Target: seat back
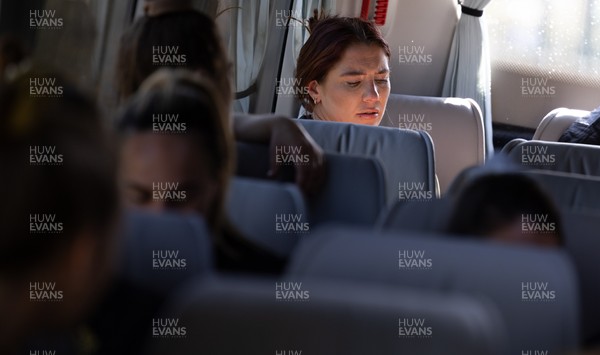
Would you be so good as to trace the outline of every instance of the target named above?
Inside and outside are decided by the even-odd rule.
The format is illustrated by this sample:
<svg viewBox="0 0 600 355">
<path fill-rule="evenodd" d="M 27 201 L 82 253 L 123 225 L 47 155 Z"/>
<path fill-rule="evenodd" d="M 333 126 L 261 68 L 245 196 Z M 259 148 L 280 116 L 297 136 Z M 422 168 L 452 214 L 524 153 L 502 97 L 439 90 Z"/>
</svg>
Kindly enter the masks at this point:
<svg viewBox="0 0 600 355">
<path fill-rule="evenodd" d="M 521 139 L 515 139 L 507 144 L 502 150 L 511 160 L 525 168 L 533 169 L 559 171 L 587 175 L 600 176 L 600 146 L 571 143 L 540 141 L 528 141 Z"/>
<path fill-rule="evenodd" d="M 600 201 L 600 177 L 553 171 L 531 170 L 522 173 L 537 181 L 539 185 L 552 199 L 559 209 L 573 212 L 578 211 L 600 211 L 600 204 L 597 202 Z"/>
<path fill-rule="evenodd" d="M 562 220 L 565 231 L 565 241 L 567 250 L 571 255 L 578 273 L 581 288 L 582 318 L 583 324 L 582 328 L 584 339 L 589 342 L 593 339 L 597 342 L 600 337 L 600 297 L 600 285 L 598 282 L 598 272 L 600 269 L 598 258 L 598 250 L 600 250 L 600 240 L 599 236 L 600 226 L 600 214 L 597 212 L 592 213 L 586 212 L 567 212 L 562 214 Z"/>
<path fill-rule="evenodd" d="M 382 213 L 376 225 L 380 230 L 408 231 L 431 232 L 443 232 L 448 221 L 449 201 L 446 197 L 423 202 L 418 202 L 398 203 Z"/>
<path fill-rule="evenodd" d="M 519 353 L 526 349 L 543 349 L 552 352 L 576 349 L 579 344 L 579 297 L 575 271 L 568 256 L 562 251 L 544 250 L 522 247 L 509 247 L 477 241 L 455 240 L 447 238 L 425 238 L 418 234 L 397 235 L 343 227 L 329 227 L 321 229 L 299 245 L 290 262 L 287 277 L 293 279 L 314 278 L 393 285 L 438 291 L 445 294 L 462 293 L 487 297 L 496 304 L 504 317 L 509 334 L 511 353 Z"/>
<path fill-rule="evenodd" d="M 123 245 L 121 252 L 119 271 L 124 277 L 134 283 L 152 290 L 161 291 L 178 287 L 189 279 L 209 274 L 213 268 L 212 246 L 210 234 L 204 222 L 200 217 L 167 213 L 163 214 L 151 214 L 133 211 L 126 214 L 123 236 Z"/>
<path fill-rule="evenodd" d="M 379 160 L 367 157 L 345 155 L 329 152 L 325 152 L 326 165 L 325 172 L 325 181 L 320 191 L 311 196 L 305 196 L 309 213 L 309 224 L 314 226 L 324 222 L 336 222 L 363 225 L 373 225 L 385 204 L 385 182 L 384 171 Z M 263 145 L 238 143 L 238 164 L 236 175 L 241 176 L 265 179 L 269 164 L 269 156 L 268 147 Z M 293 166 L 285 166 L 284 173 L 280 180 L 285 181 L 293 181 Z"/>
<path fill-rule="evenodd" d="M 415 187 L 424 196 L 434 197 L 436 193 L 434 147 L 427 132 L 420 131 L 402 130 L 386 127 L 377 127 L 346 123 L 309 120 L 298 120 L 324 150 L 343 154 L 372 157 L 380 160 L 383 166 L 385 174 L 385 197 L 386 203 L 389 207 L 400 198 L 399 190 Z"/>
<path fill-rule="evenodd" d="M 486 152 L 485 135 L 482 115 L 478 104 L 471 99 L 431 97 L 391 94 L 388 100 L 386 112 L 381 124 L 383 126 L 405 129 L 424 130 L 430 135 L 435 147 L 435 170 L 439 181 L 440 191 L 443 195 L 452 181 L 462 170 L 471 166 L 482 165 L 485 161 Z"/>
<path fill-rule="evenodd" d="M 586 117 L 591 113 L 588 111 L 563 108 L 557 108 L 548 113 L 539 124 L 533 136 L 532 140 L 551 141 L 557 142 L 563 133 L 575 122 Z"/>
<path fill-rule="evenodd" d="M 275 280 L 220 280 L 198 285 L 175 302 L 173 314 L 181 326 L 186 326 L 187 337 L 167 339 L 154 339 L 149 346 L 152 354 L 314 354 L 342 354 L 355 355 L 376 354 L 503 354 L 505 330 L 497 310 L 489 303 L 458 295 L 445 297 L 427 292 L 386 287 L 366 287 L 356 284 L 309 281 L 292 283 Z M 286 284 L 298 286 L 303 299 L 294 301 L 287 298 Z M 419 336 L 408 336 L 418 331 Z"/>
<path fill-rule="evenodd" d="M 264 179 L 267 179 L 267 173 L 270 168 L 269 151 L 269 147 L 266 145 L 241 142 L 236 142 L 236 168 L 235 175 L 240 177 Z M 290 182 L 293 181 L 292 176 L 288 176 L 281 180 Z"/>
<path fill-rule="evenodd" d="M 283 257 L 287 257 L 300 237 L 308 231 L 308 213 L 304 199 L 298 187 L 289 183 L 268 182 L 270 181 L 236 177 L 231 181 L 227 205 L 227 211 L 230 222 L 248 239 L 277 255 Z"/>
<path fill-rule="evenodd" d="M 311 226 L 315 226 L 327 222 L 335 222 L 356 225 L 374 225 L 378 216 L 384 208 L 385 204 L 384 190 L 385 192 L 384 172 L 378 160 L 366 157 L 344 155 L 331 153 L 326 155 L 327 166 L 326 171 L 326 180 L 321 190 L 313 196 L 308 196 Z"/>
</svg>

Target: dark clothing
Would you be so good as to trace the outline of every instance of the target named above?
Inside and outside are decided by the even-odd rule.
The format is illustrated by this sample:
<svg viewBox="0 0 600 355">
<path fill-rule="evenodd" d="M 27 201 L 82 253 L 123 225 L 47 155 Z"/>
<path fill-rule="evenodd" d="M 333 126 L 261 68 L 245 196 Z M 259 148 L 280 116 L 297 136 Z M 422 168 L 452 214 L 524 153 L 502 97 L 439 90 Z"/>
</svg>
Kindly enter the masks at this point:
<svg viewBox="0 0 600 355">
<path fill-rule="evenodd" d="M 559 142 L 577 143 L 595 145 L 600 145 L 600 106 L 593 111 L 587 117 L 580 119 L 575 122 L 563 133 L 559 139 Z"/>
<path fill-rule="evenodd" d="M 303 115 L 297 119 L 304 119 L 313 120 L 313 119 L 312 115 L 305 115 L 307 114 Z"/>
<path fill-rule="evenodd" d="M 139 287 L 130 282 L 121 279 L 114 282 L 99 304 L 94 309 L 87 321 L 69 331 L 41 334 L 31 339 L 22 353 L 29 355 L 30 351 L 43 350 L 55 350 L 57 354 L 80 355 L 100 355 L 141 354 L 146 341 L 152 336 L 152 319 L 162 307 L 166 298 L 168 290 L 163 294 L 158 294 Z"/>
</svg>

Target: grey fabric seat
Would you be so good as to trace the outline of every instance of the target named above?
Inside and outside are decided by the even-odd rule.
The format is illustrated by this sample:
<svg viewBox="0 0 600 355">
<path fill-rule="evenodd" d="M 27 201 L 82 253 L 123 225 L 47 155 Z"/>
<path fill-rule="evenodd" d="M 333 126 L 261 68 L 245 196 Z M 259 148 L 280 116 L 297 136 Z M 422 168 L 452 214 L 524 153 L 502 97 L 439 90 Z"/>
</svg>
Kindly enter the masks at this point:
<svg viewBox="0 0 600 355">
<path fill-rule="evenodd" d="M 426 132 L 420 131 L 402 130 L 386 127 L 376 127 L 346 123 L 309 120 L 298 120 L 313 138 L 324 150 L 349 155 L 366 156 L 379 159 L 384 169 L 385 177 L 385 199 L 388 206 L 399 200 L 399 184 L 406 184 L 417 187 L 418 191 L 429 192 L 430 198 L 435 197 L 437 193 L 436 186 L 434 148 L 430 137 Z"/>
<path fill-rule="evenodd" d="M 562 108 L 557 108 L 548 113 L 539 124 L 533 136 L 532 140 L 551 141 L 557 142 L 564 132 L 575 122 L 579 119 L 583 119 L 589 115 L 590 111 Z"/>
<path fill-rule="evenodd" d="M 582 313 L 582 333 L 586 342 L 591 342 L 593 339 L 597 344 L 600 340 L 600 301 L 600 284 L 598 281 L 598 272 L 600 268 L 598 260 L 598 250 L 600 250 L 600 214 L 597 212 L 592 213 L 588 212 L 564 212 L 562 215 L 562 220 L 565 232 L 565 242 L 567 250 L 572 257 L 579 276 L 581 291 Z"/>
<path fill-rule="evenodd" d="M 486 146 L 483 119 L 478 104 L 471 99 L 433 97 L 391 94 L 388 100 L 386 112 L 380 126 L 404 129 L 425 130 L 431 137 L 435 147 L 435 169 L 439 182 L 441 195 L 445 193 L 449 185 L 460 172 L 466 168 L 484 164 L 486 155 Z"/>
<path fill-rule="evenodd" d="M 326 166 L 325 173 L 326 175 L 324 185 L 315 195 L 305 197 L 309 213 L 309 221 L 311 228 L 321 223 L 328 222 L 336 222 L 360 225 L 374 225 L 379 214 L 385 205 L 384 194 L 384 171 L 379 161 L 368 157 L 345 155 L 330 152 L 325 154 Z M 237 175 L 264 179 L 269 165 L 268 146 L 238 143 L 238 166 Z M 292 181 L 294 169 L 284 172 L 283 181 Z"/>
<path fill-rule="evenodd" d="M 162 291 L 175 288 L 192 278 L 208 275 L 213 269 L 213 256 L 211 236 L 202 218 L 190 215 L 170 214 L 152 214 L 137 212 L 129 212 L 126 216 L 123 234 L 123 245 L 121 250 L 119 272 L 126 278 L 139 285 L 152 290 Z"/>
<path fill-rule="evenodd" d="M 525 168 L 543 170 L 561 171 L 586 175 L 600 176 L 600 146 L 571 143 L 538 141 L 527 141 L 523 139 L 515 139 L 507 144 L 502 151 L 505 154 L 512 160 Z"/>
<path fill-rule="evenodd" d="M 294 279 L 317 278 L 327 280 L 339 280 L 381 285 L 392 285 L 437 291 L 446 295 L 457 293 L 486 297 L 495 303 L 504 317 L 508 331 L 511 355 L 527 349 L 545 349 L 551 353 L 569 351 L 577 348 L 579 344 L 580 325 L 578 283 L 574 268 L 568 255 L 561 251 L 545 250 L 523 247 L 512 247 L 478 241 L 453 240 L 448 238 L 427 238 L 415 233 L 400 235 L 389 233 L 379 233 L 364 229 L 351 229 L 344 227 L 323 228 L 299 245 L 288 266 L 287 277 Z"/>
<path fill-rule="evenodd" d="M 524 174 L 536 180 L 540 186 L 552 199 L 560 210 L 574 211 L 600 211 L 600 176 L 589 176 L 578 174 L 550 171 L 535 170 L 533 171 L 525 171 Z"/>
<path fill-rule="evenodd" d="M 236 177 L 231 181 L 227 205 L 227 210 L 230 221 L 246 238 L 281 257 L 287 257 L 299 239 L 309 231 L 308 213 L 304 199 L 298 187 L 294 184 L 273 182 L 261 180 Z"/>
<path fill-rule="evenodd" d="M 448 221 L 448 214 L 450 206 L 449 200 L 445 198 L 441 198 L 428 201 L 416 202 L 398 203 L 382 213 L 379 218 L 376 227 L 380 230 L 407 231 L 429 232 L 433 233 L 442 232 Z"/>
<path fill-rule="evenodd" d="M 459 295 L 444 297 L 428 292 L 382 286 L 365 287 L 355 284 L 331 282 L 303 281 L 300 287 L 309 297 L 303 301 L 287 301 L 275 299 L 277 283 L 283 288 L 280 280 L 218 280 L 202 284 L 184 292 L 183 298 L 175 299 L 173 311 L 166 312 L 186 327 L 187 337 L 176 339 L 153 339 L 149 345 L 152 354 L 345 354 L 349 355 L 386 354 L 504 354 L 505 330 L 498 311 L 490 303 Z M 417 331 L 421 336 L 407 337 Z"/>
<path fill-rule="evenodd" d="M 384 171 L 379 161 L 371 158 L 356 156 L 351 156 L 331 153 L 326 155 L 327 164 L 325 184 L 317 194 L 308 197 L 309 208 L 311 212 L 311 222 L 313 227 L 326 222 L 336 222 L 355 225 L 374 225 L 378 216 L 385 206 L 385 196 Z"/>
</svg>

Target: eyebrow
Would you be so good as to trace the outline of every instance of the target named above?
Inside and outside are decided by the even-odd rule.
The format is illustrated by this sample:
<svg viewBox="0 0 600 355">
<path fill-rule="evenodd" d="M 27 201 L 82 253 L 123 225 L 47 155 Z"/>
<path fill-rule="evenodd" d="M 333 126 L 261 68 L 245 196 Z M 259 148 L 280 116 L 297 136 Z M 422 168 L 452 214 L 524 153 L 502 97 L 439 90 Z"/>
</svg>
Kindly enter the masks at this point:
<svg viewBox="0 0 600 355">
<path fill-rule="evenodd" d="M 365 72 L 360 70 L 353 69 L 349 69 L 351 70 L 346 71 L 341 74 L 342 77 L 347 76 L 354 76 L 365 75 Z M 380 69 L 376 74 L 386 74 L 390 72 L 389 68 L 382 68 L 384 69 Z"/>
</svg>

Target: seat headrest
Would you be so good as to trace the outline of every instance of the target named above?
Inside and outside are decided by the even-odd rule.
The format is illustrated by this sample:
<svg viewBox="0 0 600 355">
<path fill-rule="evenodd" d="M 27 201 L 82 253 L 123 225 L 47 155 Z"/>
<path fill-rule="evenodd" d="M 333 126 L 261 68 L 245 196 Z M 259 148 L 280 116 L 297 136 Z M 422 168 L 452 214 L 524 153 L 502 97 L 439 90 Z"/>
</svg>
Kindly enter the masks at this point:
<svg viewBox="0 0 600 355">
<path fill-rule="evenodd" d="M 586 175 L 600 176 L 600 147 L 591 145 L 571 143 L 538 141 L 527 141 L 519 139 L 509 143 L 502 151 L 503 154 L 507 154 L 509 158 L 525 168 L 568 172 Z"/>
<path fill-rule="evenodd" d="M 389 207 L 399 199 L 399 184 L 419 184 L 423 186 L 424 192 L 429 192 L 434 198 L 436 193 L 434 148 L 430 136 L 424 131 L 401 130 L 387 127 L 377 127 L 339 122 L 332 122 L 309 120 L 298 120 L 314 139 L 324 150 L 338 153 L 379 158 L 384 168 L 386 184 L 386 202 Z"/>
<path fill-rule="evenodd" d="M 308 211 L 302 194 L 296 185 L 289 183 L 281 183 L 262 180 L 235 177 L 231 182 L 228 196 L 227 209 L 230 221 L 246 238 L 281 257 L 287 257 L 299 239 L 310 230 Z M 284 225 L 284 220 L 289 223 Z"/>
<path fill-rule="evenodd" d="M 366 287 L 360 284 L 311 281 L 295 282 L 268 280 L 233 279 L 229 280 L 213 280 L 185 291 L 183 297 L 175 300 L 172 313 L 181 326 L 185 326 L 188 337 L 151 342 L 152 354 L 194 354 L 201 353 L 230 355 L 243 353 L 254 354 L 341 354 L 361 355 L 373 353 L 374 345 L 378 354 L 503 354 L 506 333 L 498 311 L 489 302 L 459 295 L 444 296 L 428 292 L 381 286 Z M 303 298 L 289 298 L 293 294 Z"/>
<path fill-rule="evenodd" d="M 551 141 L 558 141 L 564 132 L 575 122 L 590 115 L 590 111 L 579 110 L 564 108 L 557 108 L 548 113 L 539 124 L 533 136 L 532 140 Z"/>
<path fill-rule="evenodd" d="M 213 268 L 212 246 L 210 234 L 203 220 L 197 216 L 166 213 L 162 214 L 152 214 L 133 211 L 126 214 L 123 238 L 123 244 L 120 263 L 120 271 L 125 278 L 152 290 L 162 291 L 175 288 L 191 278 L 208 274 Z"/>
<path fill-rule="evenodd" d="M 388 100 L 386 111 L 381 125 L 401 129 L 425 130 L 431 137 L 435 146 L 436 172 L 440 185 L 440 190 L 443 195 L 451 182 L 460 172 L 466 168 L 483 164 L 486 156 L 486 146 L 483 119 L 478 104 L 471 99 L 431 97 L 391 94 Z"/>
<path fill-rule="evenodd" d="M 315 232 L 311 238 L 305 240 L 299 245 L 288 266 L 287 276 L 294 279 L 313 278 L 393 285 L 438 291 L 442 293 L 462 293 L 487 297 L 497 305 L 504 316 L 511 341 L 511 353 L 518 353 L 524 349 L 545 349 L 551 352 L 575 349 L 579 344 L 579 297 L 577 280 L 573 265 L 565 251 L 541 250 L 530 247 L 512 247 L 478 241 L 457 240 L 448 238 L 426 238 L 416 233 L 407 233 L 401 237 L 392 233 L 380 233 L 365 229 L 330 226 Z"/>
</svg>

